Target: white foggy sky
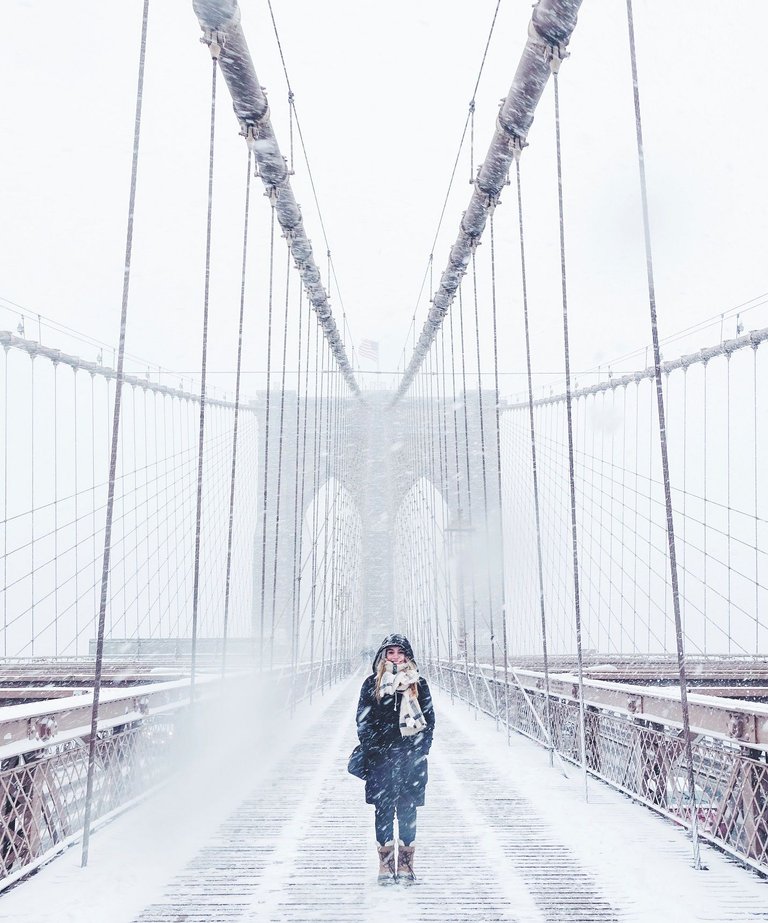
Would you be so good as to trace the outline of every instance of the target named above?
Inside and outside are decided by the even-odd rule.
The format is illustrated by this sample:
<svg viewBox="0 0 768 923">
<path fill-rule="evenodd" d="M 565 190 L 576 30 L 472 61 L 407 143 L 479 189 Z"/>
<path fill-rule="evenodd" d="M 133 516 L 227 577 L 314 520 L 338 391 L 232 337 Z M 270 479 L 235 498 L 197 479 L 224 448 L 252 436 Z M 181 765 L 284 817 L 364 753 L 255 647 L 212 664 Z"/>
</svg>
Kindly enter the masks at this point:
<svg viewBox="0 0 768 923">
<path fill-rule="evenodd" d="M 396 0 L 391 3 L 275 1 L 274 7 L 352 334 L 381 341 L 381 369 L 395 369 L 410 323 L 496 0 Z M 113 3 L 7 0 L 8 41 L 0 61 L 4 100 L 0 115 L 2 192 L 0 239 L 0 296 L 111 344 L 118 325 L 142 0 Z M 748 38 L 766 33 L 768 8 L 758 0 L 737 4 L 636 0 L 635 11 L 661 333 L 665 336 L 768 291 L 763 64 Z M 646 344 L 649 338 L 625 8 L 621 0 L 585 0 L 561 79 L 569 295 L 574 369 L 591 368 Z M 200 365 L 210 65 L 189 0 L 151 0 L 128 350 L 155 365 L 190 374 Z M 537 112 L 523 163 L 534 365 L 543 372 L 562 368 L 553 117 L 550 85 Z M 234 366 L 245 148 L 222 80 L 218 116 L 209 366 L 222 371 Z M 491 138 L 498 101 L 506 95 L 525 39 L 531 4 L 504 0 L 477 98 L 475 163 L 480 163 Z M 515 201 L 510 189 L 496 213 L 501 369 L 507 373 L 523 369 Z M 243 23 L 259 78 L 268 90 L 274 126 L 284 154 L 289 152 L 286 90 L 265 0 L 242 3 Z M 244 365 L 251 371 L 265 366 L 267 205 L 256 182 Z M 436 282 L 470 194 L 468 146 L 464 152 L 435 253 Z M 294 186 L 321 269 L 326 251 L 297 141 Z M 275 267 L 276 356 L 282 324 L 285 254 L 281 241 Z M 43 332 L 45 341 L 93 359 L 96 349 Z M 478 255 L 481 297 L 488 294 L 488 235 Z M 685 349 L 708 345 L 720 337 L 717 327 L 701 333 Z M 483 354 L 488 357 L 489 305 L 482 298 Z M 768 323 L 764 307 L 744 316 L 747 329 Z M 14 329 L 18 319 L 3 309 L 0 327 Z M 520 390 L 510 375 L 502 380 L 504 394 Z M 426 291 L 416 316 L 419 330 L 427 307 Z M 263 386 L 262 376 L 248 379 L 249 391 Z M 340 321 L 340 300 L 332 289 L 332 307 Z"/>
</svg>

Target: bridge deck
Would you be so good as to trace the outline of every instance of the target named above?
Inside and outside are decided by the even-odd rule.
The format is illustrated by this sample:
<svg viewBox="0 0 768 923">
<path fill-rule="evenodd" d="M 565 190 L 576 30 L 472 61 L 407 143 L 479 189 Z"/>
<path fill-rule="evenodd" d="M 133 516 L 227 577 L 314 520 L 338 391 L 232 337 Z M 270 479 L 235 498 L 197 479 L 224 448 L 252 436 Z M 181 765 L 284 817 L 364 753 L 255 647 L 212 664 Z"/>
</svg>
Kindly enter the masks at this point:
<svg viewBox="0 0 768 923">
<path fill-rule="evenodd" d="M 590 783 L 590 803 L 585 805 L 578 773 L 567 780 L 548 766 L 546 754 L 523 739 L 513 739 L 509 748 L 491 721 L 437 695 L 438 730 L 430 761 L 428 804 L 420 811 L 417 857 L 418 887 L 377 887 L 371 809 L 362 802 L 362 783 L 345 773 L 346 758 L 355 741 L 351 718 L 359 680 L 354 678 L 299 711 L 289 726 L 263 733 L 251 755 L 218 746 L 194 779 L 111 824 L 93 839 L 91 866 L 82 872 L 74 849 L 0 900 L 0 920 L 18 923 L 75 921 L 223 923 L 227 921 L 379 921 L 395 913 L 405 921 L 662 921 L 729 921 L 768 920 L 768 884 L 709 849 L 704 850 L 708 872 L 692 870 L 688 840 L 676 827 L 597 783 Z"/>
</svg>

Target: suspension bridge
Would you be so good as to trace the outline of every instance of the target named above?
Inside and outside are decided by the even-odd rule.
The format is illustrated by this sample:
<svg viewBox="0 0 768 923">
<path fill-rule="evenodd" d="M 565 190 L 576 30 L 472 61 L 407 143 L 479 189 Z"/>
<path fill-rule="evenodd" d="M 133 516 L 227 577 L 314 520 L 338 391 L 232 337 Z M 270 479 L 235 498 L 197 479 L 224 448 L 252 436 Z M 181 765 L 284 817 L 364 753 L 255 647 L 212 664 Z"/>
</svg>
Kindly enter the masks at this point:
<svg viewBox="0 0 768 923">
<path fill-rule="evenodd" d="M 582 0 L 537 0 L 485 152 L 475 151 L 477 77 L 449 189 L 467 152 L 472 185 L 460 215 L 440 214 L 455 235 L 444 264 L 432 248 L 422 284 L 430 303 L 412 322 L 396 373 L 361 374 L 360 354 L 378 355 L 376 343 L 354 345 L 328 239 L 313 248 L 295 192 L 301 147 L 315 202 L 317 195 L 274 13 L 269 9 L 288 89 L 288 138 L 279 138 L 235 0 L 193 0 L 210 74 L 200 367 L 192 375 L 145 367 L 128 352 L 134 246 L 146 229 L 137 210 L 152 12 L 143 0 L 119 336 L 115 350 L 5 302 L 0 379 L 2 434 L 2 652 L 0 685 L 0 920 L 370 920 L 398 905 L 408 920 L 765 920 L 768 849 L 768 463 L 766 328 L 742 320 L 761 315 L 759 298 L 693 333 L 710 341 L 686 353 L 660 337 L 643 130 L 643 58 L 629 0 L 624 23 L 645 284 L 643 305 L 651 345 L 594 370 L 574 372 L 569 328 L 572 261 L 560 95 Z M 358 781 L 346 773 L 358 686 L 383 635 L 405 631 L 435 692 L 438 723 L 426 806 L 420 813 L 419 887 L 384 895 L 375 885 L 373 833 Z M 238 212 L 238 315 L 225 394 L 208 368 L 219 167 L 216 153 L 222 129 L 242 135 L 242 197 Z M 531 134 L 534 119 L 552 119 L 555 249 L 537 250 L 525 167 L 538 153 Z M 531 267 L 547 258 L 557 283 L 561 386 L 541 376 L 531 331 L 538 311 Z M 522 393 L 507 391 L 503 315 L 516 311 L 522 337 Z M 249 318 L 265 348 L 264 388 L 249 392 L 242 359 Z M 479 74 L 495 30 L 497 2 Z"/>
</svg>

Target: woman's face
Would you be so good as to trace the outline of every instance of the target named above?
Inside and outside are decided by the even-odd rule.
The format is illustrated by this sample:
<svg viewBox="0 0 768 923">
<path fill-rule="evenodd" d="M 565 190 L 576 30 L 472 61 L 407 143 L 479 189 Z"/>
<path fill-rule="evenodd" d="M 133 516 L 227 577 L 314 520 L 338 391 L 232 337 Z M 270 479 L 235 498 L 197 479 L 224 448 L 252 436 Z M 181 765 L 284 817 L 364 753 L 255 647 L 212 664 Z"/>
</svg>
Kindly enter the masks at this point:
<svg viewBox="0 0 768 923">
<path fill-rule="evenodd" d="M 398 665 L 406 662 L 406 655 L 402 648 L 398 646 L 387 647 L 385 654 L 385 658 L 387 661 Z"/>
</svg>

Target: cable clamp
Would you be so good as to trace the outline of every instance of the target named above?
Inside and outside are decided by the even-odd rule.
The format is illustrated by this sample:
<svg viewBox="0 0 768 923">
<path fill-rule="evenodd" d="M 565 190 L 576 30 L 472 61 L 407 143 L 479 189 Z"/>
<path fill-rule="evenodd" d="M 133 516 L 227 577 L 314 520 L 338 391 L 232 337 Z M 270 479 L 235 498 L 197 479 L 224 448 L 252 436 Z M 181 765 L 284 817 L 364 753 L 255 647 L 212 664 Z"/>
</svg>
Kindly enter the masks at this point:
<svg viewBox="0 0 768 923">
<path fill-rule="evenodd" d="M 222 49 L 226 42 L 226 33 L 221 31 L 205 29 L 203 35 L 200 39 L 201 43 L 208 45 L 212 59 L 218 60 Z"/>
<path fill-rule="evenodd" d="M 551 72 L 556 75 L 559 71 L 560 65 L 570 54 L 564 46 L 555 44 L 553 45 L 546 45 L 544 53 L 545 58 L 549 63 Z"/>
<path fill-rule="evenodd" d="M 528 143 L 524 137 L 513 136 L 509 136 L 509 146 L 514 159 L 516 163 L 520 161 L 521 155 L 523 151 L 528 145 Z"/>
</svg>

